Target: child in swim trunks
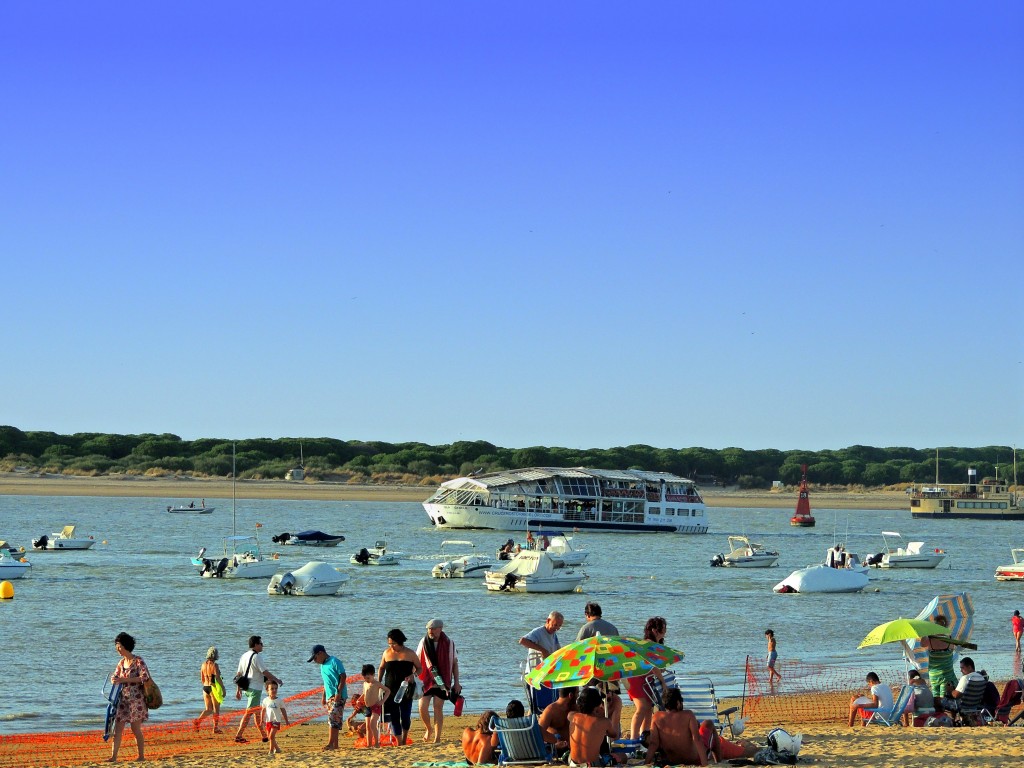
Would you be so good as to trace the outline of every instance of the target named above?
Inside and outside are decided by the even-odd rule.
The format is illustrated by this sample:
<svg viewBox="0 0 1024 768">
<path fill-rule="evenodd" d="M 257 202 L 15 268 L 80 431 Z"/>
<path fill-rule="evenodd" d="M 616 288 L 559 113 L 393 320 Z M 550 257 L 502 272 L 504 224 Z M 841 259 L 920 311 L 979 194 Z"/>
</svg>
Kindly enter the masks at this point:
<svg viewBox="0 0 1024 768">
<path fill-rule="evenodd" d="M 380 747 L 378 727 L 382 713 L 383 703 L 390 695 L 390 689 L 379 682 L 375 676 L 375 668 L 371 663 L 362 666 L 363 688 L 363 695 L 365 710 L 367 714 L 366 727 L 366 747 Z"/>
</svg>

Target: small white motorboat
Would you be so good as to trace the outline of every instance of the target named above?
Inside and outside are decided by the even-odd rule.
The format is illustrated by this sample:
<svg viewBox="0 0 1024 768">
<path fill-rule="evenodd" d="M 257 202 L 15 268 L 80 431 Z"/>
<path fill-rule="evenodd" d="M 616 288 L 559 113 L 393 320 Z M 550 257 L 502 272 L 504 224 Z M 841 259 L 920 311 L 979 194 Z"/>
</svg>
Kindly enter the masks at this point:
<svg viewBox="0 0 1024 768">
<path fill-rule="evenodd" d="M 312 561 L 293 571 L 274 574 L 267 587 L 268 594 L 275 595 L 314 596 L 330 596 L 338 594 L 350 578 L 348 574 L 341 572 L 335 567 L 321 561 Z"/>
<path fill-rule="evenodd" d="M 1003 565 L 996 568 L 995 579 L 1001 581 L 1024 581 L 1024 548 L 1015 548 L 1010 550 L 1013 561 L 1013 565 Z"/>
<path fill-rule="evenodd" d="M 566 593 L 576 591 L 587 577 L 583 572 L 577 573 L 573 568 L 556 568 L 551 556 L 544 551 L 524 550 L 496 571 L 487 571 L 484 576 L 487 591 L 500 592 L 533 593 Z"/>
<path fill-rule="evenodd" d="M 538 536 L 540 549 L 550 555 L 555 567 L 575 567 L 584 565 L 589 556 L 589 551 L 576 549 L 572 545 L 573 537 L 567 536 L 561 532 L 553 532 L 549 533 L 541 532 Z M 545 547 L 545 539 L 548 540 Z"/>
<path fill-rule="evenodd" d="M 456 556 L 435 565 L 431 571 L 433 578 L 482 578 L 485 572 L 494 567 L 494 561 L 488 555 L 474 554 L 470 553 Z M 451 547 L 463 547 L 476 548 L 473 542 L 462 540 L 444 540 L 441 545 L 441 553 L 443 554 L 446 546 Z"/>
<path fill-rule="evenodd" d="M 31 563 L 23 557 L 16 558 L 11 556 L 5 551 L 0 551 L 0 581 L 10 580 L 22 578 L 27 574 L 31 567 Z"/>
<path fill-rule="evenodd" d="M 747 536 L 729 536 L 728 540 L 730 547 L 728 554 L 718 554 L 710 561 L 713 567 L 722 566 L 726 567 L 757 568 L 769 567 L 775 564 L 780 555 L 777 551 L 769 550 L 759 543 L 751 542 Z"/>
<path fill-rule="evenodd" d="M 335 547 L 341 542 L 345 541 L 345 535 L 333 535 L 317 530 L 311 529 L 294 534 L 290 534 L 286 532 L 272 537 L 273 542 L 288 545 L 294 545 L 320 547 Z"/>
<path fill-rule="evenodd" d="M 166 506 L 166 512 L 174 514 L 195 514 L 200 515 L 212 513 L 216 507 L 208 507 L 204 505 L 197 505 L 193 502 L 188 505 Z"/>
<path fill-rule="evenodd" d="M 888 531 L 881 531 L 886 549 L 877 565 L 882 568 L 899 568 L 932 569 L 936 568 L 946 556 L 944 550 L 922 551 L 925 543 L 918 541 L 912 541 L 894 549 L 890 545 L 889 539 L 893 537 L 898 538 L 902 544 L 904 539 L 898 532 Z"/>
<path fill-rule="evenodd" d="M 75 537 L 76 525 L 67 525 L 58 533 L 54 533 L 49 536 L 44 535 L 32 541 L 33 548 L 40 550 L 86 550 L 90 548 L 96 543 L 93 537 Z"/>
<path fill-rule="evenodd" d="M 822 564 L 810 566 L 793 572 L 772 589 L 777 593 L 839 593 L 858 592 L 864 589 L 869 583 L 866 566 L 861 565 L 856 555 L 851 553 L 847 557 L 849 565 L 843 568 L 837 568 Z"/>
<path fill-rule="evenodd" d="M 19 562 L 26 554 L 24 547 L 15 546 L 4 540 L 0 540 L 0 554 L 4 554 Z"/>
<path fill-rule="evenodd" d="M 382 566 L 397 565 L 400 558 L 406 557 L 403 552 L 388 552 L 386 540 L 377 540 L 374 547 L 367 548 L 363 548 L 349 559 L 351 564 L 363 566 L 367 565 Z"/>
<path fill-rule="evenodd" d="M 231 579 L 254 578 L 269 578 L 278 570 L 277 555 L 267 559 L 261 552 L 258 537 L 237 535 L 224 538 L 224 555 L 220 558 L 205 558 L 206 549 L 202 548 L 196 557 L 190 560 L 203 578 L 226 578 Z"/>
</svg>

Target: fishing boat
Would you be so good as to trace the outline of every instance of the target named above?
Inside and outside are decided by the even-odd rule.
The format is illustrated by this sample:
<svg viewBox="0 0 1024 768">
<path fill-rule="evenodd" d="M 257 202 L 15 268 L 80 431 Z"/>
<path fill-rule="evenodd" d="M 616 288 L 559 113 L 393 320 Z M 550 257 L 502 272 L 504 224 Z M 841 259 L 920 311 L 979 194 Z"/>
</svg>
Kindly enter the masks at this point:
<svg viewBox="0 0 1024 768">
<path fill-rule="evenodd" d="M 1013 561 L 1013 565 L 1003 565 L 996 568 L 995 579 L 999 581 L 1024 581 L 1024 548 L 1016 548 L 1011 550 L 1011 554 Z"/>
<path fill-rule="evenodd" d="M 312 561 L 293 571 L 278 573 L 273 576 L 267 587 L 268 594 L 275 595 L 306 596 L 330 596 L 339 594 L 350 578 L 348 574 L 341 572 L 335 567 L 321 561 Z"/>
<path fill-rule="evenodd" d="M 794 515 L 790 519 L 790 525 L 800 527 L 814 527 L 816 522 L 810 511 L 808 484 L 807 483 L 807 464 L 802 464 L 802 477 L 798 493 L 798 499 Z"/>
<path fill-rule="evenodd" d="M 912 541 L 904 544 L 903 538 L 899 532 L 889 531 L 881 531 L 885 545 L 885 550 L 877 566 L 883 568 L 899 568 L 934 569 L 945 559 L 946 555 L 942 549 L 924 550 L 924 542 Z M 901 545 L 897 545 L 895 549 L 890 545 L 890 538 L 898 538 Z"/>
<path fill-rule="evenodd" d="M 32 541 L 33 548 L 39 550 L 86 550 L 92 547 L 96 543 L 93 537 L 75 537 L 76 525 L 67 525 L 59 532 L 50 534 L 50 536 L 43 535 Z"/>
<path fill-rule="evenodd" d="M 432 567 L 431 573 L 434 578 L 481 578 L 486 571 L 494 568 L 494 561 L 487 555 L 469 553 L 452 556 Z M 462 540 L 444 540 L 441 545 L 441 553 L 444 554 L 445 548 L 461 547 L 476 548 L 473 542 Z"/>
<path fill-rule="evenodd" d="M 711 565 L 717 567 L 761 568 L 774 566 L 780 555 L 777 551 L 769 550 L 759 543 L 751 542 L 747 536 L 729 536 L 728 541 L 731 550 L 726 554 L 717 554 L 711 561 Z"/>
<path fill-rule="evenodd" d="M 166 512 L 174 514 L 192 514 L 201 515 L 210 514 L 214 511 L 215 507 L 207 507 L 205 504 L 197 506 L 193 501 L 190 505 L 166 506 Z"/>
<path fill-rule="evenodd" d="M 484 576 L 486 590 L 494 592 L 532 593 L 571 593 L 580 587 L 587 575 L 572 568 L 556 568 L 550 555 L 543 551 L 523 550 L 502 567 L 494 571 L 487 571 Z"/>
<path fill-rule="evenodd" d="M 668 473 L 637 470 L 533 467 L 457 478 L 444 483 L 422 504 L 432 523 L 440 528 L 488 529 L 517 531 L 546 527 L 564 529 L 616 532 L 665 532 L 704 534 L 709 529 L 705 505 L 694 481 Z"/>
<path fill-rule="evenodd" d="M 995 470 L 995 478 L 984 477 L 979 483 L 976 469 L 969 467 L 967 482 L 960 484 L 940 484 L 938 454 L 936 450 L 935 485 L 920 487 L 913 486 L 907 490 L 910 497 L 910 508 L 913 518 L 942 519 L 1007 520 L 1024 520 L 1024 499 L 1019 492 L 1010 492 L 1008 481 L 999 478 L 999 466 Z M 1016 477 L 1016 458 L 1014 450 L 1014 477 Z"/>
<path fill-rule="evenodd" d="M 254 535 L 238 535 L 236 525 L 236 480 L 235 449 L 233 443 L 232 450 L 232 535 L 224 538 L 223 556 L 217 558 L 205 558 L 207 551 L 205 547 L 201 548 L 197 556 L 190 559 L 191 563 L 203 578 L 241 579 L 246 578 L 269 578 L 277 571 L 276 555 L 269 559 L 261 552 L 259 540 L 259 530 L 263 524 L 256 522 Z"/>
</svg>

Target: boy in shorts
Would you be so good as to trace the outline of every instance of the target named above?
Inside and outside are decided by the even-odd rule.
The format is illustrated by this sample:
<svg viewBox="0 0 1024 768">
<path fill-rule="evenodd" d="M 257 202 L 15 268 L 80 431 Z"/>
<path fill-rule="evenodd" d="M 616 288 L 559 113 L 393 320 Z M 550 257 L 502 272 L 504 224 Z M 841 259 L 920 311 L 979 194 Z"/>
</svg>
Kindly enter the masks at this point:
<svg viewBox="0 0 1024 768">
<path fill-rule="evenodd" d="M 366 747 L 380 747 L 378 727 L 382 712 L 383 701 L 389 697 L 390 689 L 379 682 L 375 676 L 375 667 L 371 664 L 364 664 L 361 669 L 363 680 L 363 698 L 366 715 Z"/>
</svg>

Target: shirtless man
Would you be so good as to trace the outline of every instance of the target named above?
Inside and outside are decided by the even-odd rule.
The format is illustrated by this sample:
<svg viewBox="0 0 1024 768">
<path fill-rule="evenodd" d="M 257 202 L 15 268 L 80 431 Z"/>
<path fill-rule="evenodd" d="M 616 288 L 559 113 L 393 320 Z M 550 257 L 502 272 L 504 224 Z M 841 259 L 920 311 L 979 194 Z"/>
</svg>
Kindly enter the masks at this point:
<svg viewBox="0 0 1024 768">
<path fill-rule="evenodd" d="M 568 746 L 569 716 L 575 709 L 575 688 L 562 688 L 559 694 L 559 698 L 546 707 L 541 714 L 538 720 L 545 742 L 553 744 L 556 750 L 563 750 Z"/>
<path fill-rule="evenodd" d="M 702 740 L 696 718 L 691 711 L 684 709 L 682 694 L 677 688 L 670 688 L 665 695 L 665 711 L 653 713 L 646 764 L 654 764 L 656 758 L 660 765 L 670 764 L 675 765 L 681 764 L 707 766 L 707 748 Z"/>
<path fill-rule="evenodd" d="M 600 714 L 602 702 L 599 692 L 593 688 L 583 688 L 579 694 L 577 703 L 580 711 L 568 715 L 570 756 L 571 763 L 580 766 L 591 765 L 595 766 L 604 765 L 601 754 L 601 747 L 607 737 L 616 738 L 618 731 L 612 721 Z"/>
<path fill-rule="evenodd" d="M 463 751 L 467 761 L 472 764 L 494 763 L 496 740 L 496 736 L 490 729 L 489 725 L 492 717 L 496 717 L 496 712 L 492 710 L 486 710 L 481 716 L 475 728 L 469 727 L 464 729 L 461 740 Z"/>
</svg>

